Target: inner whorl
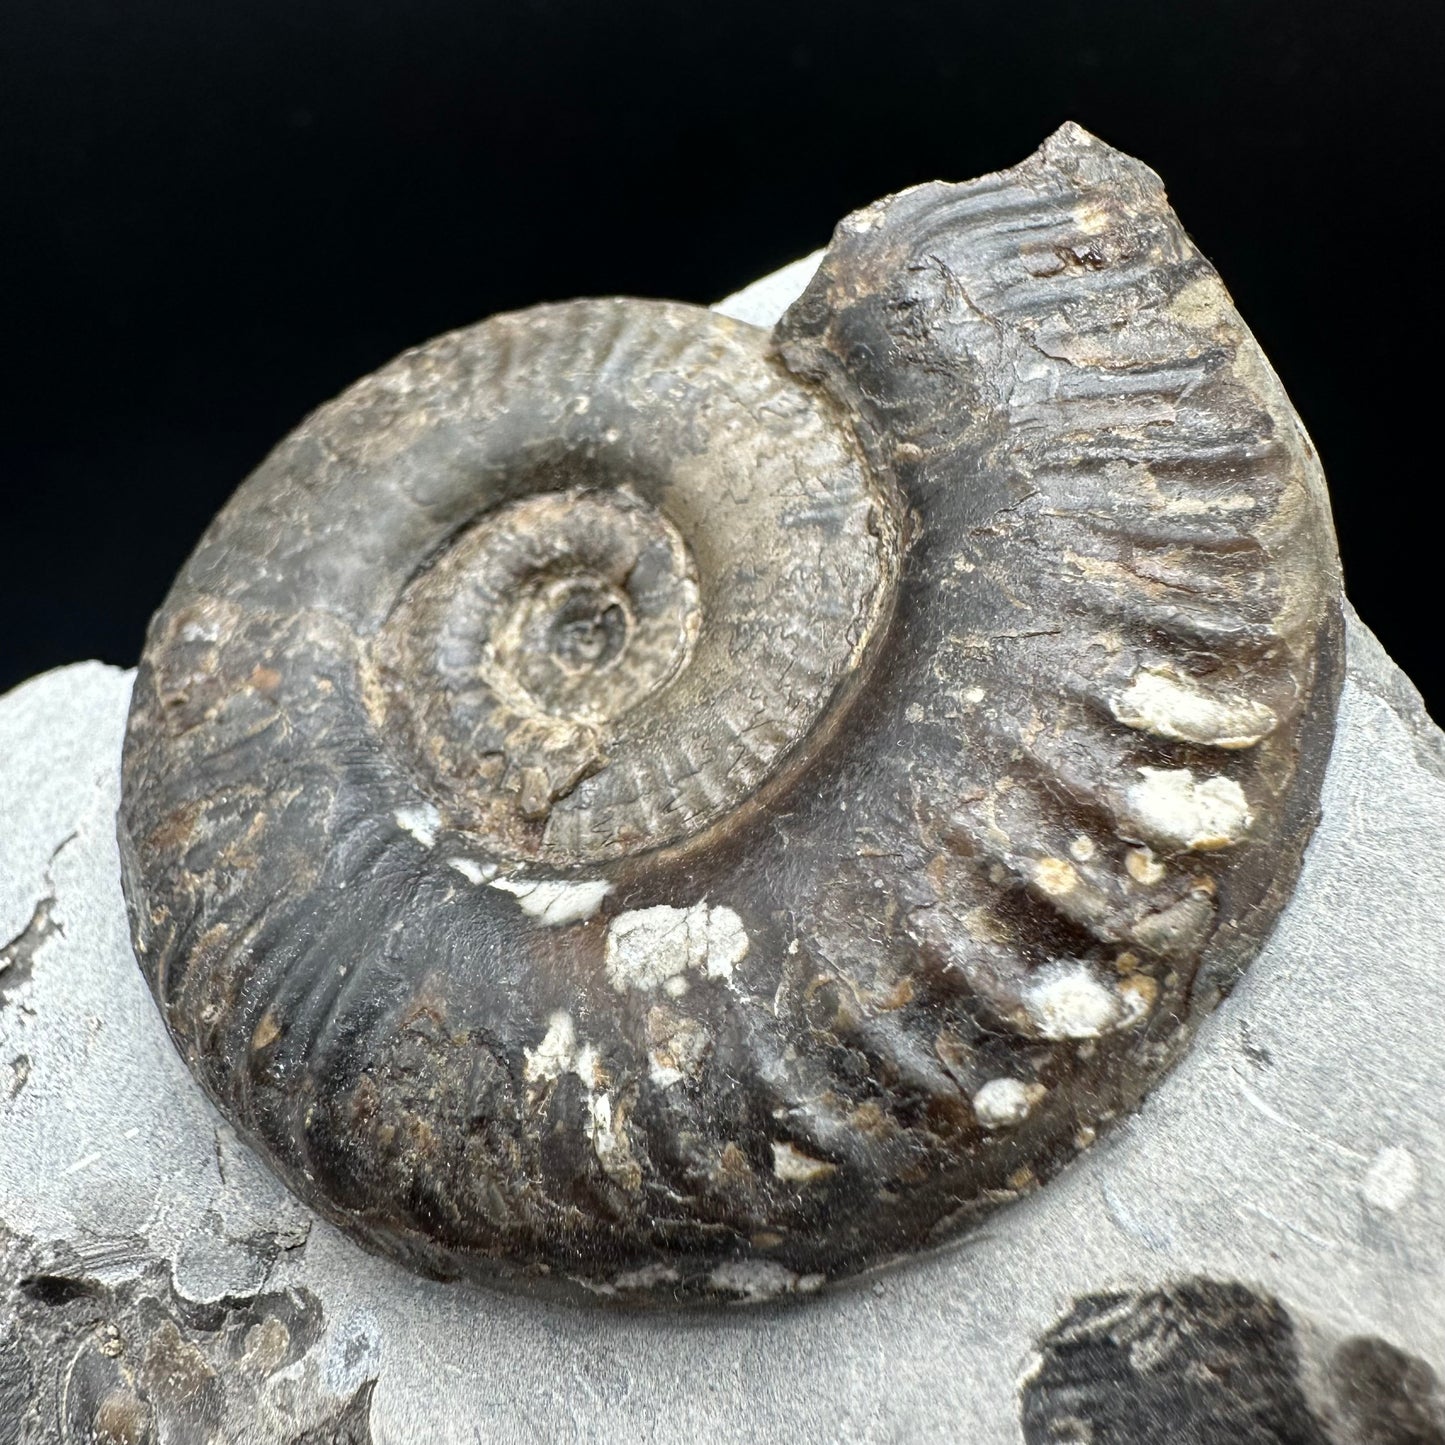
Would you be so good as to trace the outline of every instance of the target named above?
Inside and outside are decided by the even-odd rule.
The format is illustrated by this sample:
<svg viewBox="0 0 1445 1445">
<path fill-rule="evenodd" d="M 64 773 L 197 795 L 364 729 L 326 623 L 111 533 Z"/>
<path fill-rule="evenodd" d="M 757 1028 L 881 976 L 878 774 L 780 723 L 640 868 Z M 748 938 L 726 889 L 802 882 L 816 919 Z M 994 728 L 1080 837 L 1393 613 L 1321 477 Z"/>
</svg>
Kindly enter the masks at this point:
<svg viewBox="0 0 1445 1445">
<path fill-rule="evenodd" d="M 373 721 L 445 821 L 498 857 L 566 867 L 682 842 L 739 808 L 810 735 L 842 681 L 854 670 L 886 601 L 893 531 L 888 508 L 836 414 L 768 355 L 766 334 L 697 309 L 660 303 L 587 301 L 500 318 L 445 342 L 450 389 L 434 374 L 434 347 L 411 354 L 377 382 L 377 408 L 403 388 L 424 418 L 429 398 L 415 393 L 435 377 L 435 408 L 390 455 L 367 451 L 364 471 L 337 466 L 337 481 L 375 496 L 361 543 L 384 549 L 397 504 L 424 500 L 439 533 L 462 506 L 471 514 L 444 536 L 412 528 L 412 572 L 387 567 L 377 585 L 386 611 L 366 640 Z M 447 446 L 449 486 L 428 465 Z M 353 394 L 345 426 L 365 427 Z M 312 492 L 313 516 L 325 515 L 328 501 Z M 378 610 L 370 597 L 357 622 Z"/>
</svg>

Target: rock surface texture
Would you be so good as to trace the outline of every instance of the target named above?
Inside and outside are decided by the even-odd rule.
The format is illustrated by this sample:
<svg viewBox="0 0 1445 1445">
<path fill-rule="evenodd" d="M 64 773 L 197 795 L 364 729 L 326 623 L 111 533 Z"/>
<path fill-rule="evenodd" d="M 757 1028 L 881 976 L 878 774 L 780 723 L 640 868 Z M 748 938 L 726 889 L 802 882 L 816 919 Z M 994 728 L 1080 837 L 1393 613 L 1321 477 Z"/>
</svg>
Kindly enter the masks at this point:
<svg viewBox="0 0 1445 1445">
<path fill-rule="evenodd" d="M 975 181 L 915 187 L 844 219 L 805 290 L 771 330 L 676 302 L 589 299 L 499 316 L 417 347 L 314 413 L 245 482 L 207 530 L 152 624 L 139 668 L 123 756 L 120 846 L 135 951 L 181 1056 L 223 1113 L 298 1195 L 338 1226 L 423 1272 L 662 1304 L 814 1289 L 958 1235 L 1040 1187 L 1148 1094 L 1253 955 L 1290 893 L 1315 816 L 1343 665 L 1338 573 L 1323 478 L 1309 441 L 1264 356 L 1146 166 L 1067 126 L 1021 165 Z"/>
<path fill-rule="evenodd" d="M 228 1129 L 178 1059 L 130 952 L 113 829 L 129 676 L 89 663 L 38 678 L 0 701 L 0 1347 L 0 1441 L 267 1444 L 796 1439 L 1155 1444 L 1163 1417 L 1177 1442 L 1432 1445 L 1443 1437 L 1438 1377 L 1445 1360 L 1445 1123 L 1445 740 L 1368 632 L 1351 623 L 1348 673 L 1316 831 L 1298 888 L 1260 956 L 1141 1111 L 1051 1184 L 960 1246 L 822 1297 L 698 1315 L 598 1312 L 429 1281 L 365 1252 L 296 1202 Z M 737 1298 L 774 1293 L 784 1282 L 761 1272 L 737 1278 Z"/>
</svg>

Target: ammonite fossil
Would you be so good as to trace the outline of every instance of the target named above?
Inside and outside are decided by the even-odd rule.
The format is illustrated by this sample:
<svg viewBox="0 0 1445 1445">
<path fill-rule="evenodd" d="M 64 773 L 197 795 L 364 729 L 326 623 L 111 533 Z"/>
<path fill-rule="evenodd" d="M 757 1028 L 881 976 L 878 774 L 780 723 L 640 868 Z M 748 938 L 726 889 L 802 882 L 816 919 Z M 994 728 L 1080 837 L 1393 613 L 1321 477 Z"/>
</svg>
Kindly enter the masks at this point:
<svg viewBox="0 0 1445 1445">
<path fill-rule="evenodd" d="M 215 1102 L 297 1193 L 360 1239 L 424 1271 L 661 1300 L 800 1292 L 949 1238 L 1049 1177 L 1145 1095 L 1250 958 L 1290 893 L 1313 820 L 1341 671 L 1338 577 L 1324 484 L 1311 447 L 1267 362 L 1146 168 L 1069 126 L 1013 171 L 908 190 L 845 219 L 809 288 L 771 333 L 691 306 L 642 300 L 583 300 L 495 317 L 412 350 L 310 416 L 239 490 L 202 539 L 150 629 L 129 723 L 120 832 L 136 951 L 179 1050 Z"/>
</svg>

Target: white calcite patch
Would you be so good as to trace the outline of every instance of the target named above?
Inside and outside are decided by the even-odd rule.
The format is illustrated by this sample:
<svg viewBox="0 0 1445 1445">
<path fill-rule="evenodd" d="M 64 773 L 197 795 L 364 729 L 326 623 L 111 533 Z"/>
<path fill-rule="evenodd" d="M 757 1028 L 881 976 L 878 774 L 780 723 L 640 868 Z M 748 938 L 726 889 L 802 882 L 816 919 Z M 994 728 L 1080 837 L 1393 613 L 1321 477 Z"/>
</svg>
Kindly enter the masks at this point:
<svg viewBox="0 0 1445 1445">
<path fill-rule="evenodd" d="M 1017 1126 L 1024 1121 L 1046 1091 L 1039 1084 L 1027 1084 L 1015 1078 L 1002 1077 L 988 1080 L 973 1096 L 972 1103 L 978 1123 L 985 1129 L 994 1130 Z"/>
<path fill-rule="evenodd" d="M 549 1018 L 547 1032 L 536 1049 L 524 1049 L 524 1079 L 530 1083 L 546 1083 L 554 1081 L 569 1073 L 575 1074 L 590 1092 L 598 1087 L 601 1075 L 597 1053 L 592 1045 L 577 1041 L 573 1020 L 566 1011 L 558 1011 Z"/>
<path fill-rule="evenodd" d="M 826 1177 L 836 1171 L 836 1165 L 806 1154 L 788 1141 L 774 1141 L 772 1145 L 773 1161 L 773 1171 L 776 1177 L 790 1183 L 810 1183 Z"/>
<path fill-rule="evenodd" d="M 750 941 L 739 917 L 732 909 L 700 902 L 685 910 L 663 905 L 621 913 L 609 926 L 604 958 L 607 977 L 617 991 L 654 989 L 693 970 L 709 978 L 730 979 L 735 965 L 746 955 Z"/>
<path fill-rule="evenodd" d="M 578 1041 L 573 1020 L 566 1011 L 558 1011 L 550 1017 L 547 1031 L 536 1049 L 524 1049 L 524 1078 L 528 1083 L 548 1085 L 568 1074 L 575 1074 L 586 1090 L 585 1106 L 588 1112 L 590 1138 L 599 1162 L 612 1178 L 633 1188 L 640 1177 L 625 1131 L 623 1116 L 604 1087 L 607 1081 L 596 1051 L 592 1045 Z"/>
<path fill-rule="evenodd" d="M 1232 779 L 1219 776 L 1197 779 L 1191 769 L 1166 769 L 1139 767 L 1140 781 L 1129 787 L 1124 800 L 1131 820 L 1152 841 L 1173 849 L 1208 850 L 1230 846 L 1245 837 L 1253 822 L 1253 815 L 1241 786 Z"/>
<path fill-rule="evenodd" d="M 1075 891 L 1079 884 L 1079 876 L 1072 864 L 1057 858 L 1047 857 L 1035 861 L 1033 871 L 1034 882 L 1038 888 L 1049 896 L 1062 898 Z"/>
<path fill-rule="evenodd" d="M 506 877 L 491 880 L 491 887 L 514 895 L 524 912 L 545 926 L 559 927 L 587 919 L 593 916 L 612 887 L 610 883 L 600 880 L 532 880 L 521 878 Z"/>
<path fill-rule="evenodd" d="M 604 1092 L 589 1094 L 587 1104 L 590 1119 L 592 1143 L 597 1157 L 609 1174 L 616 1174 L 633 1160 L 626 1140 L 620 1129 L 620 1120 L 614 1121 L 612 1097 Z"/>
<path fill-rule="evenodd" d="M 558 1011 L 549 1018 L 547 1031 L 537 1048 L 524 1050 L 524 1079 L 528 1082 L 548 1082 L 559 1078 L 566 1073 L 579 1071 L 578 1047 L 573 1020 L 566 1011 Z M 590 1086 L 593 1081 L 590 1066 L 582 1081 Z M 590 1064 L 593 1051 L 584 1047 L 584 1051 L 589 1057 L 582 1062 Z"/>
<path fill-rule="evenodd" d="M 822 1275 L 800 1275 L 779 1264 L 769 1260 L 735 1260 L 719 1266 L 709 1274 L 709 1283 L 713 1289 L 734 1294 L 750 1301 L 761 1301 L 789 1293 L 810 1293 L 820 1288 L 825 1281 Z"/>
<path fill-rule="evenodd" d="M 1402 1146 L 1387 1146 L 1377 1153 L 1368 1168 L 1361 1183 L 1361 1192 L 1367 1203 L 1384 1212 L 1397 1213 L 1412 1199 L 1418 1189 L 1420 1170 L 1414 1155 Z"/>
<path fill-rule="evenodd" d="M 1125 867 L 1130 878 L 1141 886 L 1150 887 L 1157 885 L 1166 875 L 1166 869 L 1149 847 L 1143 846 L 1128 850 L 1125 859 Z"/>
<path fill-rule="evenodd" d="M 1278 722 L 1271 708 L 1252 700 L 1210 692 L 1166 667 L 1141 670 L 1110 703 L 1114 717 L 1126 726 L 1165 738 L 1230 749 L 1248 748 L 1256 744 L 1272 731 Z"/>
<path fill-rule="evenodd" d="M 675 1283 L 679 1278 L 678 1271 L 673 1267 L 660 1263 L 652 1263 L 630 1271 L 623 1272 L 615 1277 L 613 1284 L 617 1290 L 624 1291 L 639 1289 L 651 1289 L 661 1285 Z"/>
<path fill-rule="evenodd" d="M 448 866 L 475 885 L 479 885 L 495 876 L 498 867 L 493 863 L 483 863 L 471 858 L 459 856 L 446 859 Z"/>
<path fill-rule="evenodd" d="M 392 816 L 396 825 L 408 833 L 425 848 L 432 848 L 442 821 L 438 810 L 429 801 L 396 809 Z"/>
<path fill-rule="evenodd" d="M 1024 992 L 1024 1005 L 1029 1018 L 1042 1037 L 1055 1040 L 1095 1038 L 1111 1030 L 1123 1020 L 1125 1012 L 1117 993 L 1082 962 L 1057 962 L 1040 970 Z"/>
</svg>

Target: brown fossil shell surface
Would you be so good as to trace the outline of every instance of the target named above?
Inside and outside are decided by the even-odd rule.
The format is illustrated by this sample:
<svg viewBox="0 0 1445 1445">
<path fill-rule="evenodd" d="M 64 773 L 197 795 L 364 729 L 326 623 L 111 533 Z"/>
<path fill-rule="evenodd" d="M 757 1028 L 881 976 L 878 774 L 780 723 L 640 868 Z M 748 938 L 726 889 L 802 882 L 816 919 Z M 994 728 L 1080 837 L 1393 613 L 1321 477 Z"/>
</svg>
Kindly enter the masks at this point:
<svg viewBox="0 0 1445 1445">
<path fill-rule="evenodd" d="M 1313 821 L 1341 672 L 1338 577 L 1324 484 L 1310 444 L 1265 359 L 1147 168 L 1068 126 L 1019 167 L 971 182 L 915 187 L 845 219 L 808 290 L 771 333 L 685 304 L 586 300 L 496 317 L 412 350 L 310 416 L 236 493 L 186 564 L 148 634 L 125 747 L 120 839 L 136 952 L 179 1050 L 214 1101 L 296 1192 L 358 1238 L 424 1271 L 658 1300 L 796 1293 L 948 1239 L 1047 1179 L 1146 1094 L 1247 962 L 1289 896 Z"/>
</svg>

